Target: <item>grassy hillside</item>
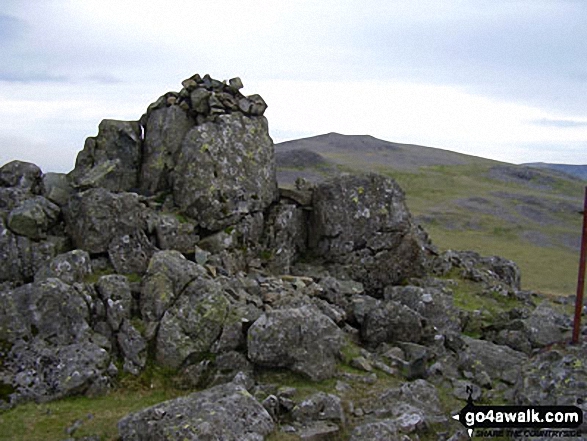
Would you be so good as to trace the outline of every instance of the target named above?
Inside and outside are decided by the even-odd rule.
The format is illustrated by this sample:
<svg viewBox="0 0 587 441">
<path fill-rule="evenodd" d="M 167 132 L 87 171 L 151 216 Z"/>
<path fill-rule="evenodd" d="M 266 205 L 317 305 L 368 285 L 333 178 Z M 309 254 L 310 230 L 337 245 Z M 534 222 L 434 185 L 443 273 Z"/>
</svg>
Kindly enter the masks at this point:
<svg viewBox="0 0 587 441">
<path fill-rule="evenodd" d="M 516 261 L 522 270 L 522 288 L 555 295 L 570 295 L 575 294 L 581 226 L 581 214 L 585 182 L 559 173 L 508 164 L 433 148 L 391 143 L 367 136 L 349 136 L 329 134 L 276 145 L 279 169 L 278 177 L 281 185 L 290 186 L 298 175 L 317 182 L 334 173 L 370 171 L 381 173 L 396 179 L 405 191 L 408 205 L 412 213 L 430 234 L 433 241 L 440 249 L 474 250 L 486 255 L 499 255 Z M 323 158 L 314 164 L 315 156 L 308 155 L 308 162 L 301 166 L 299 161 L 294 164 L 279 160 L 280 152 L 294 151 L 301 149 L 317 153 Z"/>
</svg>

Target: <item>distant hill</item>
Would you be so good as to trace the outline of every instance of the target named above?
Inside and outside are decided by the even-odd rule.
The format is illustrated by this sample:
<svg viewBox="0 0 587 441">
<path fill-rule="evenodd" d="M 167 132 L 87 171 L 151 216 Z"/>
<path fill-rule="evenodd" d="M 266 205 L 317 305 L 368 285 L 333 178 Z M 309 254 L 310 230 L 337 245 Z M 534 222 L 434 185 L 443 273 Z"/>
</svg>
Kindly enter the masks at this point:
<svg viewBox="0 0 587 441">
<path fill-rule="evenodd" d="M 536 162 L 538 163 L 527 163 L 522 165 L 531 167 L 554 170 L 562 172 L 579 178 L 587 181 L 587 165 L 556 164 L 550 163 Z"/>
<path fill-rule="evenodd" d="M 365 135 L 345 135 L 330 133 L 322 135 L 275 144 L 279 186 L 292 186 L 297 177 L 303 177 L 313 182 L 317 182 L 339 173 L 377 172 L 394 178 L 406 192 L 408 206 L 415 217 L 430 234 L 435 244 L 442 249 L 471 249 L 486 255 L 501 255 L 517 262 L 522 270 L 522 283 L 524 288 L 560 295 L 571 295 L 575 289 L 581 226 L 581 216 L 584 181 L 557 170 L 516 165 L 429 147 L 390 142 Z"/>
</svg>

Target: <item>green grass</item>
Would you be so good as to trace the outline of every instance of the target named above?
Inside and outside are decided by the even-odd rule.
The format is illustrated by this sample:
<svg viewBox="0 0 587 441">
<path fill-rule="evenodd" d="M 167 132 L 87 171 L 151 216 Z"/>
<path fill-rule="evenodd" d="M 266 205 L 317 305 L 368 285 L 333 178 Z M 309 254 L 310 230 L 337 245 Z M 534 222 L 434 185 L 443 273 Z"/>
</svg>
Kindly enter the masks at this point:
<svg viewBox="0 0 587 441">
<path fill-rule="evenodd" d="M 173 375 L 170 371 L 150 363 L 142 374 L 137 377 L 124 373 L 119 374 L 117 387 L 106 395 L 97 397 L 73 397 L 42 404 L 27 403 L 0 414 L 0 440 L 23 441 L 43 441 L 62 440 L 68 437 L 65 430 L 77 420 L 84 421 L 80 429 L 74 433 L 76 437 L 99 435 L 101 440 L 113 441 L 118 439 L 117 422 L 127 414 L 188 393 L 191 391 L 179 390 L 173 386 Z"/>
<path fill-rule="evenodd" d="M 76 437 L 99 435 L 102 440 L 114 440 L 118 438 L 117 422 L 127 414 L 175 397 L 178 391 L 155 388 L 151 390 L 122 390 L 114 391 L 105 396 L 93 398 L 81 397 L 69 398 L 45 404 L 26 403 L 4 413 L 0 414 L 0 440 L 23 441 L 43 441 L 62 440 L 68 437 L 65 430 L 73 424 L 78 419 L 83 421 L 81 428 L 74 433 Z"/>
</svg>

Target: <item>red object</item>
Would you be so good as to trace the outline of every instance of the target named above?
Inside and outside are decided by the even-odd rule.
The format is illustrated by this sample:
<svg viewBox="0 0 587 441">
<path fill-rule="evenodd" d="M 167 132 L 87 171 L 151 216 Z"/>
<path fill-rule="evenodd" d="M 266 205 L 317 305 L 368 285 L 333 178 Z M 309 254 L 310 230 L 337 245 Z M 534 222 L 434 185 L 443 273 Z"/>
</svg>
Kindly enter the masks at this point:
<svg viewBox="0 0 587 441">
<path fill-rule="evenodd" d="M 581 318 L 581 315 L 583 307 L 583 298 L 585 282 L 585 273 L 587 257 L 587 186 L 585 189 L 585 197 L 583 215 L 583 223 L 579 270 L 577 289 L 575 311 L 572 343 L 576 345 L 579 341 Z"/>
</svg>

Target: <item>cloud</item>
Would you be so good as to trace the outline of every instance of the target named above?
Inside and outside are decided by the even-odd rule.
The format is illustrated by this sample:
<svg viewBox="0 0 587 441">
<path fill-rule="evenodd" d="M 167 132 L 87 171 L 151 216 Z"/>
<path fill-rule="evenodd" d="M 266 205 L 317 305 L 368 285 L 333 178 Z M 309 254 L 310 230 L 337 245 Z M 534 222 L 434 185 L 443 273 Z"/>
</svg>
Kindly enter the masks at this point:
<svg viewBox="0 0 587 441">
<path fill-rule="evenodd" d="M 532 124 L 539 126 L 547 127 L 568 128 L 587 127 L 587 121 L 583 121 L 560 119 L 551 119 L 543 118 L 543 119 L 531 121 L 531 125 Z"/>
</svg>

